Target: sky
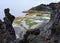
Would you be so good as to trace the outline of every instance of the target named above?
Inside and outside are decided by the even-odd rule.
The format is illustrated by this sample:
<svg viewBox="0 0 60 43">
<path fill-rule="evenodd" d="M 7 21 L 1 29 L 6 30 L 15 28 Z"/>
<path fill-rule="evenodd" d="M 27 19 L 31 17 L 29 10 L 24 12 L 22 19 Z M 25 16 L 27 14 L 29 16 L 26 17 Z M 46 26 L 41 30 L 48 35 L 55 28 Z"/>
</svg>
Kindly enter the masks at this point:
<svg viewBox="0 0 60 43">
<path fill-rule="evenodd" d="M 16 17 L 17 16 L 24 16 L 26 14 L 22 13 L 22 11 L 27 10 L 35 6 L 42 4 L 48 4 L 52 2 L 59 2 L 60 0 L 0 0 L 0 19 L 3 19 L 4 15 L 4 9 L 6 8 L 10 8 L 10 13 Z"/>
</svg>

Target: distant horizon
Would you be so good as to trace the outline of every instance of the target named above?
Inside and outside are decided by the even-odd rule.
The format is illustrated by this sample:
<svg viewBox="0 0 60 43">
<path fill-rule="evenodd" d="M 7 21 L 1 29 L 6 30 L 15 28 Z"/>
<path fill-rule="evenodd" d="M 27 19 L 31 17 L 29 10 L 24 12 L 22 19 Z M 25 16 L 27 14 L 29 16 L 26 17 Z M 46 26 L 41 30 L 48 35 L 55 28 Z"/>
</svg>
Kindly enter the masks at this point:
<svg viewBox="0 0 60 43">
<path fill-rule="evenodd" d="M 0 3 L 0 19 L 3 19 L 4 15 L 4 9 L 6 8 L 10 8 L 10 13 L 15 16 L 24 16 L 26 14 L 22 13 L 22 11 L 27 10 L 35 6 L 42 4 L 48 4 L 53 2 L 58 3 L 56 2 L 60 2 L 60 0 L 43 0 L 45 1 L 41 0 L 1 0 Z"/>
</svg>

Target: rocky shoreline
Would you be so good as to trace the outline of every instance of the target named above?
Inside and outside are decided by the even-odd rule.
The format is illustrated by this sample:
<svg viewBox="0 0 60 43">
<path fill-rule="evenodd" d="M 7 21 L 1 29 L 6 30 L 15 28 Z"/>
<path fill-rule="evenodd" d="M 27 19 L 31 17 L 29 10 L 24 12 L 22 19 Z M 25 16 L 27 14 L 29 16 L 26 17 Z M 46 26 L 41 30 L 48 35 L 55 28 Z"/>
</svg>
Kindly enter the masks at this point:
<svg viewBox="0 0 60 43">
<path fill-rule="evenodd" d="M 28 30 L 26 32 L 23 36 L 23 39 L 22 40 L 18 39 L 16 39 L 16 36 L 15 31 L 12 25 L 13 22 L 15 18 L 13 15 L 11 15 L 9 11 L 11 10 L 8 8 L 4 9 L 5 17 L 4 16 L 4 21 L 3 23 L 1 19 L 0 22 L 0 43 L 60 43 L 60 2 L 56 3 L 51 3 L 47 5 L 43 4 L 40 5 L 32 8 L 29 10 L 36 10 L 40 11 L 38 10 L 43 11 L 47 11 L 51 12 L 50 16 L 51 15 L 50 19 L 48 23 L 42 23 L 44 24 L 34 29 Z"/>
</svg>

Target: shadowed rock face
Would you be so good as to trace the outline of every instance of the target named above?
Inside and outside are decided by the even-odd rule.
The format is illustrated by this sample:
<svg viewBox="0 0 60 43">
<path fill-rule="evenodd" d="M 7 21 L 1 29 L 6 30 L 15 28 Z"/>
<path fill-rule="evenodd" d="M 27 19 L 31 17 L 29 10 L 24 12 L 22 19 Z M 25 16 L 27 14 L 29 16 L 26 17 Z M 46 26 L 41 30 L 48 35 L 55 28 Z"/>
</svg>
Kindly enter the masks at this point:
<svg viewBox="0 0 60 43">
<path fill-rule="evenodd" d="M 60 2 L 55 5 L 56 9 L 60 9 Z"/>
<path fill-rule="evenodd" d="M 48 6 L 51 8 L 53 9 L 51 10 L 55 10 L 56 8 L 55 4 L 58 4 L 56 3 L 49 3 L 51 4 L 47 5 Z"/>
<path fill-rule="evenodd" d="M 4 10 L 5 14 L 4 21 L 3 23 L 0 19 L 0 43 L 10 43 L 14 41 L 15 40 L 16 40 L 15 32 L 13 27 L 12 26 L 13 20 L 14 22 L 15 17 L 8 12 L 10 11 L 9 8 L 5 9 Z"/>
<path fill-rule="evenodd" d="M 12 14 L 11 16 L 10 9 L 8 8 L 6 9 L 4 9 L 5 16 L 9 21 L 10 19 L 11 24 L 12 24 L 15 18 Z"/>
<path fill-rule="evenodd" d="M 15 17 L 9 13 L 10 9 L 8 8 L 6 9 L 4 9 L 5 15 L 4 20 L 6 27 L 7 30 L 11 36 L 11 39 L 14 40 L 16 39 L 14 28 L 12 26 L 13 20 L 14 22 Z"/>
<path fill-rule="evenodd" d="M 7 41 L 7 36 L 6 38 L 7 34 L 6 31 L 6 27 L 4 23 L 3 24 L 2 20 L 0 20 L 0 43 L 6 43 Z"/>
</svg>

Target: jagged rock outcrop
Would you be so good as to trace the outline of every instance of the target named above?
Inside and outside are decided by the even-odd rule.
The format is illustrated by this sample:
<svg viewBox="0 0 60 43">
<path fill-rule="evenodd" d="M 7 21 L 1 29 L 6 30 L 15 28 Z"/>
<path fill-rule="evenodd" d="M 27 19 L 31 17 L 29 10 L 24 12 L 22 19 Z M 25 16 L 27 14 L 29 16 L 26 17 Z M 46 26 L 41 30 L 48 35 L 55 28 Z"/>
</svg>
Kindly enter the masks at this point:
<svg viewBox="0 0 60 43">
<path fill-rule="evenodd" d="M 10 33 L 12 39 L 15 40 L 16 39 L 15 32 L 12 26 L 13 20 L 14 22 L 15 17 L 9 13 L 10 9 L 8 8 L 6 9 L 4 9 L 5 17 L 4 18 L 4 22 L 6 26 L 7 31 Z"/>
<path fill-rule="evenodd" d="M 13 27 L 12 26 L 13 20 L 14 22 L 15 17 L 9 13 L 9 8 L 5 9 L 4 8 L 5 18 L 4 16 L 4 21 L 3 23 L 0 19 L 0 43 L 11 43 L 15 40 L 16 40 L 15 32 Z"/>
</svg>

